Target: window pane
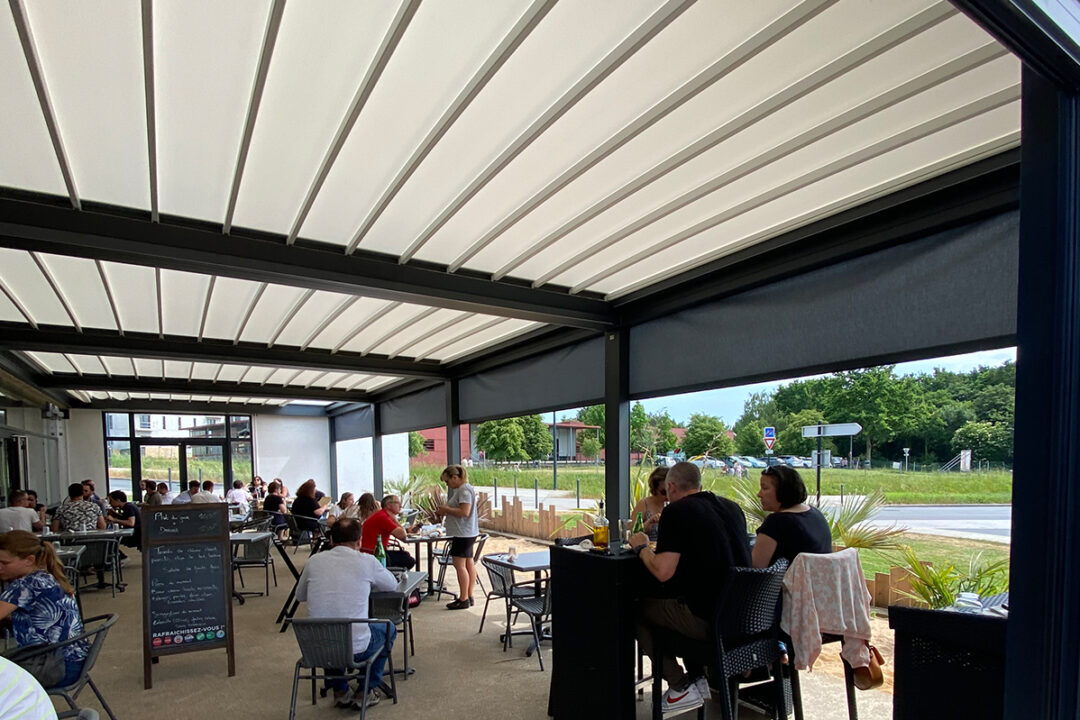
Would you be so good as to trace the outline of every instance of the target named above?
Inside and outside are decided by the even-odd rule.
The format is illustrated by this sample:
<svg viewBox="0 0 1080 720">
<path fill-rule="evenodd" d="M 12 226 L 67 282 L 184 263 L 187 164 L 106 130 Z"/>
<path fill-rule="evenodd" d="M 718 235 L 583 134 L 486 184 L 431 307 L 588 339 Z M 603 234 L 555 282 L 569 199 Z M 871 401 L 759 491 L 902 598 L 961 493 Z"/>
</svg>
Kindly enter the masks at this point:
<svg viewBox="0 0 1080 720">
<path fill-rule="evenodd" d="M 121 437 L 125 438 L 130 437 L 131 433 L 129 415 L 126 413 L 106 413 L 106 433 L 107 437 Z"/>
<path fill-rule="evenodd" d="M 208 481 L 214 482 L 214 493 L 223 496 L 225 492 L 224 485 L 224 477 L 223 446 L 204 446 L 188 445 L 186 457 L 188 481 L 196 480 L 202 483 Z"/>
<path fill-rule="evenodd" d="M 225 416 L 221 415 L 208 416 L 200 415 L 161 414 L 140 413 L 135 415 L 135 433 L 137 437 L 192 438 L 225 437 Z"/>
<path fill-rule="evenodd" d="M 230 437 L 237 439 L 250 439 L 251 435 L 251 417 L 246 416 L 230 416 Z"/>
<path fill-rule="evenodd" d="M 107 491 L 121 490 L 128 494 L 129 499 L 133 497 L 132 490 L 132 475 L 130 442 L 109 440 L 106 444 L 108 454 L 107 461 L 107 470 L 106 485 Z M 128 417 L 124 414 L 125 422 Z"/>
<path fill-rule="evenodd" d="M 170 493 L 177 494 L 181 489 L 181 482 L 179 452 L 179 445 L 144 445 L 140 447 L 141 480 L 153 480 L 157 483 L 167 483 Z"/>
<path fill-rule="evenodd" d="M 231 447 L 232 473 L 232 479 L 242 481 L 246 486 L 252 482 L 253 477 L 252 447 L 250 442 L 232 442 Z"/>
</svg>

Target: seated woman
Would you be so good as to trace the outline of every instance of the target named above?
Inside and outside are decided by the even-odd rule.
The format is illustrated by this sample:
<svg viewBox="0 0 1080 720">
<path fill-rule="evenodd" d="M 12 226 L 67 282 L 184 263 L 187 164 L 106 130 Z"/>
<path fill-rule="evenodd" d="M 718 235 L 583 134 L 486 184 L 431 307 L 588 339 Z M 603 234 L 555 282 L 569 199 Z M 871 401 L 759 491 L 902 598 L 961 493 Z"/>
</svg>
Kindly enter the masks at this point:
<svg viewBox="0 0 1080 720">
<path fill-rule="evenodd" d="M 770 513 L 757 531 L 757 539 L 752 552 L 752 565 L 757 568 L 769 567 L 781 556 L 791 562 L 800 552 L 819 553 L 832 553 L 832 537 L 828 522 L 818 509 L 806 504 L 807 492 L 804 482 L 797 471 L 787 466 L 779 465 L 762 470 L 758 496 L 764 509 Z"/>
<path fill-rule="evenodd" d="M 630 518 L 636 521 L 637 514 L 641 513 L 643 517 L 644 530 L 651 541 L 655 541 L 657 537 L 658 525 L 661 513 L 667 501 L 666 486 L 667 467 L 658 467 L 653 470 L 648 479 L 648 486 L 649 494 L 637 503 L 631 512 Z"/>
<path fill-rule="evenodd" d="M 281 485 L 276 481 L 269 483 L 267 490 L 267 495 L 263 505 L 263 510 L 272 513 L 272 528 L 281 538 L 288 524 L 284 516 L 285 508 L 285 500 L 281 493 Z"/>
<path fill-rule="evenodd" d="M 353 494 L 349 492 L 344 492 L 340 497 L 339 502 L 330 506 L 326 513 L 326 523 L 328 527 L 332 527 L 340 517 L 346 517 L 349 510 L 355 503 Z"/>
<path fill-rule="evenodd" d="M 247 515 L 251 499 L 251 495 L 244 487 L 244 483 L 240 480 L 234 480 L 232 486 L 226 495 L 226 502 L 240 506 L 239 510 L 241 514 Z"/>
<path fill-rule="evenodd" d="M 296 517 L 298 529 L 305 531 L 318 531 L 318 519 L 326 510 L 326 506 L 320 506 L 316 498 L 316 482 L 310 478 L 297 489 L 296 496 L 292 504 L 291 512 Z"/>
<path fill-rule="evenodd" d="M 6 589 L 0 594 L 0 619 L 10 618 L 17 643 L 21 647 L 61 642 L 82 634 L 83 627 L 79 611 L 73 597 L 74 591 L 66 579 L 63 567 L 56 555 L 51 544 L 26 531 L 11 531 L 0 536 L 0 579 L 7 583 Z M 89 648 L 80 641 L 64 648 L 65 676 L 57 685 L 68 685 L 79 677 Z"/>
<path fill-rule="evenodd" d="M 360 497 L 357 503 L 357 509 L 355 517 L 362 523 L 380 509 L 380 505 L 374 497 L 372 493 L 363 493 Z"/>
</svg>

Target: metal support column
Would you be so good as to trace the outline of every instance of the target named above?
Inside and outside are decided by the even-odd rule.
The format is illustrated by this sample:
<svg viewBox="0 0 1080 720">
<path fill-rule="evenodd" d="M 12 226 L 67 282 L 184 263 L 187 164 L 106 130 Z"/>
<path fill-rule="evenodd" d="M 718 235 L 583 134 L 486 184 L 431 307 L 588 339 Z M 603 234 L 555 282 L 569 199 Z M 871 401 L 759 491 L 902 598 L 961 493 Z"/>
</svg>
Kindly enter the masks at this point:
<svg viewBox="0 0 1080 720">
<path fill-rule="evenodd" d="M 373 428 L 372 443 L 373 485 L 373 493 L 377 499 L 381 499 L 384 495 L 383 462 L 383 447 L 380 416 L 380 406 L 376 404 L 372 406 L 372 424 Z"/>
<path fill-rule="evenodd" d="M 330 481 L 330 495 L 332 502 L 341 497 L 338 485 L 336 440 L 335 419 L 332 417 L 328 417 L 329 459 Z"/>
<path fill-rule="evenodd" d="M 1014 476 L 1010 614 L 1008 628 L 1004 717 L 1073 718 L 1080 716 L 1080 619 L 1076 606 L 1080 591 L 1080 490 L 1073 479 L 1080 456 L 1080 95 L 1062 90 L 1025 66 L 1023 77 L 1021 211 L 1017 332 L 1018 338 L 1015 421 L 1015 456 L 1019 459 Z"/>
<path fill-rule="evenodd" d="M 444 382 L 446 398 L 447 464 L 460 464 L 462 455 L 460 436 L 458 382 L 452 379 Z"/>
<path fill-rule="evenodd" d="M 628 517 L 630 493 L 629 440 L 630 423 L 629 418 L 629 329 L 606 332 L 605 339 L 605 496 L 607 503 L 606 511 L 612 539 L 618 537 L 618 519 Z"/>
</svg>

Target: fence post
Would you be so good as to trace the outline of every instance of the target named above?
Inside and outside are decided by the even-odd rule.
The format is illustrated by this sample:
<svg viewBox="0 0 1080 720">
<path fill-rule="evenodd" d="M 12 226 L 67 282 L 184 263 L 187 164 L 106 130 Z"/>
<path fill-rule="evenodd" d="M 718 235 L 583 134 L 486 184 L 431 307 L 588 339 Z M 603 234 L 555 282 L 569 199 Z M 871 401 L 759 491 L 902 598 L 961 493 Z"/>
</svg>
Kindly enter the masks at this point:
<svg viewBox="0 0 1080 720">
<path fill-rule="evenodd" d="M 167 471 L 168 475 L 167 476 L 168 483 L 171 489 L 172 468 L 168 466 Z"/>
<path fill-rule="evenodd" d="M 539 486 L 539 482 L 538 477 L 534 477 L 534 505 L 538 510 L 539 504 L 538 496 Z"/>
<path fill-rule="evenodd" d="M 840 496 L 841 504 L 843 504 L 844 496 L 844 486 L 841 482 L 840 487 Z"/>
<path fill-rule="evenodd" d="M 498 503 L 498 491 L 497 476 L 493 476 L 494 496 L 494 506 L 497 507 Z"/>
<path fill-rule="evenodd" d="M 516 498 L 518 494 L 517 477 L 517 473 L 513 473 L 513 477 L 514 497 Z"/>
<path fill-rule="evenodd" d="M 200 466 L 198 469 L 198 478 L 201 486 L 202 482 L 202 469 Z"/>
</svg>

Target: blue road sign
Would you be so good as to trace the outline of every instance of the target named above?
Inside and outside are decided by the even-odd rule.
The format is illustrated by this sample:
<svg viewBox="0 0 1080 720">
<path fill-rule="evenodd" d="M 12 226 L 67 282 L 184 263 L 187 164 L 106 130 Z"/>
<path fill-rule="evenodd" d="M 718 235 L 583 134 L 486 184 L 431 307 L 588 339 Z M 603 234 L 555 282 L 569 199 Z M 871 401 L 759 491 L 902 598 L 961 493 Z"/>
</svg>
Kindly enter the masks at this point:
<svg viewBox="0 0 1080 720">
<path fill-rule="evenodd" d="M 775 438 L 775 428 L 771 426 L 764 427 L 764 438 Z"/>
</svg>

